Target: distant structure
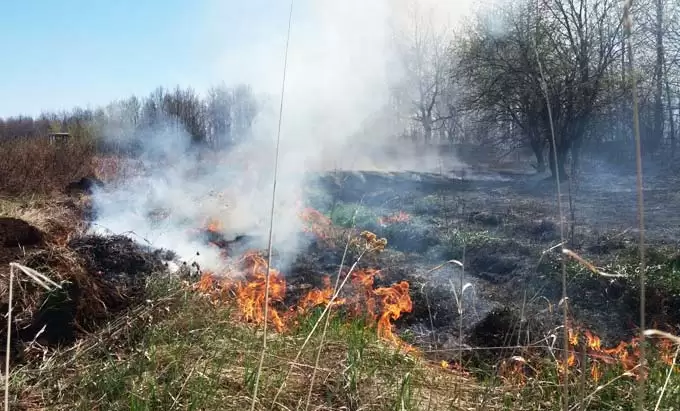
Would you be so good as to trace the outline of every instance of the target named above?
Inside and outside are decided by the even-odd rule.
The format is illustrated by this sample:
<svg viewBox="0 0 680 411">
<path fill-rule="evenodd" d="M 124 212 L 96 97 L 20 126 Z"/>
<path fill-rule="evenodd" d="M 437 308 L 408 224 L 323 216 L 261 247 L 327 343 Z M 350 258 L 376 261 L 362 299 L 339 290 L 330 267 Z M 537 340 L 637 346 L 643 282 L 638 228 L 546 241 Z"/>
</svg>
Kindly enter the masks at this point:
<svg viewBox="0 0 680 411">
<path fill-rule="evenodd" d="M 67 132 L 54 132 L 48 134 L 48 140 L 51 145 L 59 143 L 64 143 L 68 141 L 71 137 L 71 134 Z"/>
</svg>

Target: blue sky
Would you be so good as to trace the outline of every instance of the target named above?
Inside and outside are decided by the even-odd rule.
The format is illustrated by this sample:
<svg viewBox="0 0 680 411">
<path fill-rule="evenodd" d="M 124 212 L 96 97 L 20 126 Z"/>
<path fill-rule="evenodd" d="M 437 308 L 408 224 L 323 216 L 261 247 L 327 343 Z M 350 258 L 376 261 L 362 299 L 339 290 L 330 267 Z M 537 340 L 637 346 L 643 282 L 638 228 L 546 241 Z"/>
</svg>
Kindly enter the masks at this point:
<svg viewBox="0 0 680 411">
<path fill-rule="evenodd" d="M 248 83 L 258 91 L 279 94 L 290 0 L 2 0 L 0 7 L 0 117 L 19 115 L 38 115 L 44 111 L 68 110 L 76 106 L 94 108 L 131 95 L 145 96 L 157 87 L 191 86 L 199 93 L 222 82 L 229 84 Z M 318 93 L 314 89 L 332 82 L 343 88 L 367 66 L 382 63 L 373 53 L 379 46 L 362 38 L 377 40 L 389 10 L 400 8 L 412 0 L 295 0 L 290 61 L 291 87 L 310 96 Z M 471 0 L 414 0 L 418 4 L 436 8 L 435 16 L 442 18 L 459 14 Z M 344 94 L 324 90 L 335 98 Z"/>
<path fill-rule="evenodd" d="M 281 37 L 281 31 L 287 23 L 288 2 L 272 0 L 116 0 L 3 0 L 0 14 L 0 44 L 3 56 L 0 66 L 0 116 L 4 117 L 18 114 L 37 115 L 42 111 L 69 109 L 75 106 L 92 107 L 134 94 L 145 95 L 158 86 L 191 86 L 200 92 L 222 81 L 231 82 L 223 66 L 226 55 L 235 54 L 262 38 Z"/>
</svg>

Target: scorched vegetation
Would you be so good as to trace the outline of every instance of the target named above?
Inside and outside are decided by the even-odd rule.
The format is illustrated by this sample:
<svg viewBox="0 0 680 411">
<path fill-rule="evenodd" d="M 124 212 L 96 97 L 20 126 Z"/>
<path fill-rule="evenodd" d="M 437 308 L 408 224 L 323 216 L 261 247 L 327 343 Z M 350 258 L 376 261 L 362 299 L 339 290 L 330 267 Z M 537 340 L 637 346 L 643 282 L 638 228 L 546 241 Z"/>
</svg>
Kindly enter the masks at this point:
<svg viewBox="0 0 680 411">
<path fill-rule="evenodd" d="M 0 119 L 0 269 L 3 324 L 6 403 L 14 409 L 76 409 L 487 410 L 586 410 L 678 409 L 680 402 L 680 205 L 677 148 L 680 102 L 678 4 L 662 0 L 620 4 L 610 0 L 525 1 L 482 13 L 454 30 L 437 24 L 425 11 L 411 8 L 390 29 L 392 76 L 381 100 L 349 79 L 320 107 L 305 112 L 306 96 L 292 94 L 293 127 L 279 135 L 289 149 L 271 146 L 272 102 L 245 85 L 215 87 L 203 96 L 190 89 L 158 89 L 146 98 L 132 97 L 100 109 Z M 368 66 L 368 53 L 347 61 Z M 324 104 L 346 104 L 335 114 Z"/>
</svg>

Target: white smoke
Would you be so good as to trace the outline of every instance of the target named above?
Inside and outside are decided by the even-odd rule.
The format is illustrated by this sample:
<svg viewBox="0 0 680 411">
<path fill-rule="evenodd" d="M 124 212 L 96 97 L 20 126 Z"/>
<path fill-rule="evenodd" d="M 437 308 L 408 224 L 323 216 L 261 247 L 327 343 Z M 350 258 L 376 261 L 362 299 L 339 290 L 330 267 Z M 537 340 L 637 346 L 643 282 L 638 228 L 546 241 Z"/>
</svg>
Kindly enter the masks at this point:
<svg viewBox="0 0 680 411">
<path fill-rule="evenodd" d="M 412 160 L 416 157 L 401 145 L 398 156 L 386 155 L 386 147 L 394 146 L 394 134 L 399 131 L 394 118 L 389 117 L 390 86 L 400 81 L 401 74 L 393 45 L 394 33 L 406 21 L 412 6 L 387 0 L 363 1 L 297 0 L 294 10 L 283 107 L 274 222 L 274 247 L 283 257 L 278 266 L 286 265 L 301 247 L 301 223 L 297 216 L 297 206 L 305 201 L 306 180 L 310 172 L 361 166 L 365 168 L 404 168 L 404 158 Z M 258 95 L 268 96 L 254 125 L 251 140 L 209 161 L 203 160 L 189 148 L 190 137 L 169 119 L 165 128 L 149 130 L 142 140 L 147 172 L 111 189 L 100 190 L 94 197 L 96 230 L 119 233 L 132 233 L 155 246 L 174 250 L 185 261 L 197 261 L 204 268 L 219 270 L 222 261 L 219 250 L 191 236 L 191 231 L 205 226 L 207 217 L 220 220 L 227 240 L 241 233 L 260 239 L 252 247 L 265 247 L 269 229 L 275 158 L 275 141 L 277 136 L 288 12 L 278 4 L 275 8 L 281 13 L 273 23 L 271 13 L 264 13 L 267 19 L 240 26 L 241 46 L 224 55 L 220 62 L 224 69 L 225 82 L 250 84 Z M 111 139 L 121 138 L 117 132 Z M 155 217 L 164 212 L 165 218 Z"/>
</svg>

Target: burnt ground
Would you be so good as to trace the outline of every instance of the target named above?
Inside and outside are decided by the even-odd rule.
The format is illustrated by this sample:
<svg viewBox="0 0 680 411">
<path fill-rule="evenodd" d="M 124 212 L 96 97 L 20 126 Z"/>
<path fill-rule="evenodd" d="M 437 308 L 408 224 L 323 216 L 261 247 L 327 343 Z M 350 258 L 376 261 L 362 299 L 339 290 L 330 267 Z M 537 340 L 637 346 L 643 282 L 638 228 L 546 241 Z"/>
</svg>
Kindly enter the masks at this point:
<svg viewBox="0 0 680 411">
<path fill-rule="evenodd" d="M 335 224 L 369 230 L 388 239 L 388 250 L 375 260 L 363 263 L 383 269 L 385 285 L 405 278 L 410 281 L 414 310 L 397 323 L 400 329 L 419 345 L 436 349 L 458 347 L 460 325 L 454 289 L 459 290 L 462 284 L 470 283 L 463 296 L 463 343 L 473 346 L 493 346 L 533 342 L 539 340 L 561 323 L 561 310 L 557 308 L 562 292 L 559 249 L 545 252 L 561 242 L 556 190 L 553 182 L 529 175 L 491 172 L 469 176 L 464 180 L 452 175 L 417 173 L 340 172 L 320 177 L 309 193 L 310 205 L 331 216 Z M 628 277 L 612 278 L 595 275 L 574 261 L 567 261 L 568 292 L 574 322 L 599 334 L 606 345 L 630 338 L 637 330 L 639 303 L 637 295 L 637 201 L 634 177 L 586 173 L 577 181 L 562 185 L 568 247 L 608 273 L 621 273 Z M 680 323 L 680 259 L 677 255 L 680 226 L 680 196 L 677 179 L 657 175 L 647 179 L 645 192 L 647 241 L 649 246 L 648 324 L 671 327 Z M 331 272 L 339 260 L 338 252 L 323 251 L 316 247 L 290 270 L 291 275 L 314 266 L 320 271 Z M 404 211 L 411 217 L 408 221 L 382 225 L 377 219 Z M 465 262 L 464 273 L 452 263 L 431 271 L 451 258 Z M 574 224 L 567 193 L 570 189 L 572 193 Z"/>
<path fill-rule="evenodd" d="M 317 176 L 308 186 L 309 205 L 330 216 L 335 225 L 371 231 L 388 240 L 387 251 L 364 259 L 360 266 L 382 269 L 376 285 L 385 287 L 402 280 L 409 281 L 414 310 L 396 322 L 402 337 L 427 351 L 454 352 L 459 346 L 492 347 L 531 343 L 542 339 L 561 323 L 561 312 L 557 307 L 561 297 L 560 255 L 554 247 L 561 241 L 555 184 L 533 175 L 503 172 L 475 172 L 461 176 L 426 173 L 341 172 Z M 16 343 L 27 343 L 40 333 L 44 345 L 72 343 L 80 332 L 88 332 L 128 307 L 143 302 L 146 279 L 152 274 L 166 271 L 166 263 L 175 257 L 171 253 L 141 245 L 124 236 L 105 237 L 89 236 L 75 238 L 58 250 L 43 243 L 43 233 L 20 220 L 6 219 L 0 220 L 0 264 L 16 260 L 57 280 L 68 279 L 62 291 L 48 295 L 35 287 L 23 291 L 35 294 L 23 314 L 14 319 Z M 599 277 L 572 260 L 567 263 L 568 290 L 573 320 L 600 335 L 607 346 L 634 335 L 639 313 L 636 270 L 637 214 L 634 177 L 585 173 L 577 182 L 562 184 L 568 247 L 607 272 L 626 274 L 624 278 Z M 645 191 L 647 240 L 649 245 L 648 324 L 673 327 L 680 323 L 680 257 L 678 247 L 680 196 L 677 179 L 659 175 L 648 177 Z M 335 274 L 342 257 L 343 246 L 330 247 L 312 238 L 310 248 L 286 272 L 291 298 L 312 286 L 321 286 L 321 274 Z M 382 224 L 380 218 L 406 213 L 409 220 Z M 220 238 L 205 238 L 221 247 L 237 247 L 242 238 L 220 244 Z M 446 262 L 453 259 L 464 262 L 465 270 Z M 574 224 L 567 192 L 572 191 Z M 458 290 L 466 283 L 462 298 Z"/>
<path fill-rule="evenodd" d="M 143 303 L 146 297 L 147 279 L 153 275 L 167 272 L 167 263 L 174 258 L 173 253 L 144 246 L 125 236 L 106 237 L 94 235 L 78 236 L 63 246 L 41 242 L 43 233 L 22 220 L 3 218 L 0 225 L 0 233 L 6 240 L 0 246 L 1 277 L 7 278 L 9 262 L 15 262 L 36 270 L 61 286 L 47 291 L 17 272 L 13 297 L 12 361 L 21 361 L 35 342 L 44 347 L 51 347 L 72 344 L 78 337 L 95 330 L 104 323 L 130 307 Z M 5 312 L 8 306 L 8 289 L 6 285 L 0 289 L 0 311 Z M 6 334 L 6 324 L 0 327 L 2 334 Z M 4 345 L 0 352 L 4 355 Z"/>
</svg>

